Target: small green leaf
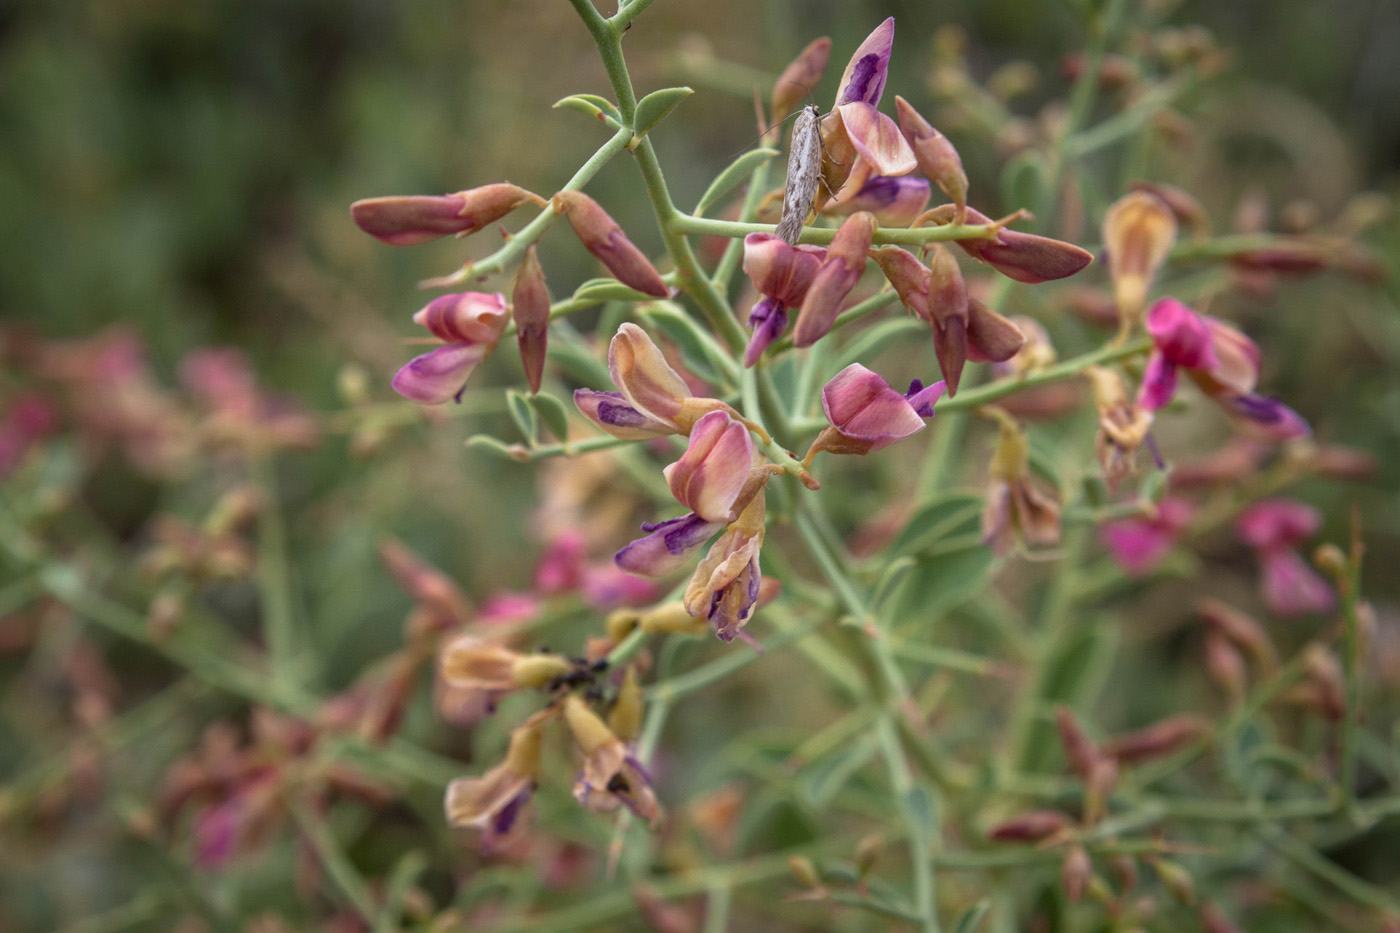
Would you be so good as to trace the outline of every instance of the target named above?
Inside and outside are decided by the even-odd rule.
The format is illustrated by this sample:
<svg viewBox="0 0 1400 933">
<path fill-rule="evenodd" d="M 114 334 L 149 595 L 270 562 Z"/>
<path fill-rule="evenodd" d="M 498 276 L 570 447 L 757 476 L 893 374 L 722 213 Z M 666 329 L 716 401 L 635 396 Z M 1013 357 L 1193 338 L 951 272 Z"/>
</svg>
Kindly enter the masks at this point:
<svg viewBox="0 0 1400 933">
<path fill-rule="evenodd" d="M 758 167 L 780 153 L 777 149 L 761 148 L 745 152 L 720 173 L 711 183 L 698 202 L 693 212 L 695 216 L 702 216 L 732 190 L 746 180 Z"/>
<path fill-rule="evenodd" d="M 535 409 L 531 404 L 527 394 L 515 389 L 510 389 L 507 393 L 507 406 L 513 420 L 528 444 L 533 447 L 537 442 L 538 432 L 538 420 Z"/>
<path fill-rule="evenodd" d="M 549 432 L 558 440 L 562 442 L 567 440 L 569 419 L 568 410 L 564 403 L 548 393 L 542 392 L 531 397 L 530 401 L 541 421 Z"/>
<path fill-rule="evenodd" d="M 966 910 L 956 923 L 953 933 L 975 933 L 979 929 L 990 910 L 991 903 L 989 899 L 983 899 Z"/>
<path fill-rule="evenodd" d="M 693 89 L 683 86 L 657 90 L 643 97 L 636 105 L 633 122 L 634 141 L 643 137 L 649 132 L 663 119 L 686 97 L 693 93 Z"/>
<path fill-rule="evenodd" d="M 595 117 L 614 129 L 620 129 L 622 125 L 620 112 L 612 102 L 598 95 L 590 94 L 576 94 L 564 98 L 556 102 L 552 107 L 571 109 Z"/>
<path fill-rule="evenodd" d="M 528 452 L 523 446 L 508 444 L 500 439 L 490 435 L 480 434 L 468 438 L 465 443 L 469 447 L 483 450 L 514 461 L 521 462 L 528 460 Z"/>
</svg>

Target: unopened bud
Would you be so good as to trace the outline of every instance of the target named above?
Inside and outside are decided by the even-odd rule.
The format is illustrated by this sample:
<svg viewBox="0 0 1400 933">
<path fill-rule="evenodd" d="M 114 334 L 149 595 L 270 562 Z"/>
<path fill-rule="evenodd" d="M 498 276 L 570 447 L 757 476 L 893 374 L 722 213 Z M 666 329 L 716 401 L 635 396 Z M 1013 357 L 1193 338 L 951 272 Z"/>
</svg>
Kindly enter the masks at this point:
<svg viewBox="0 0 1400 933">
<path fill-rule="evenodd" d="M 1198 916 L 1204 933 L 1243 933 L 1242 929 L 1235 924 L 1214 902 L 1207 900 L 1201 903 L 1198 909 Z"/>
<path fill-rule="evenodd" d="M 640 616 L 639 624 L 643 631 L 652 634 L 660 634 L 675 633 L 701 636 L 709 634 L 711 629 L 707 619 L 690 615 L 682 601 L 664 603 L 643 611 Z"/>
<path fill-rule="evenodd" d="M 625 742 L 629 742 L 636 738 L 640 730 L 643 711 L 643 694 L 637 676 L 635 667 L 628 667 L 608 719 L 608 725 L 614 733 Z"/>
<path fill-rule="evenodd" d="M 1094 762 L 1085 783 L 1084 810 L 1084 824 L 1093 826 L 1106 815 L 1109 801 L 1118 779 L 1119 770 L 1117 762 L 1112 757 L 1100 756 Z"/>
<path fill-rule="evenodd" d="M 790 871 L 795 880 L 806 889 L 820 889 L 824 887 L 819 872 L 811 859 L 804 856 L 789 856 L 788 861 Z"/>
<path fill-rule="evenodd" d="M 501 219 L 524 203 L 533 203 L 543 207 L 546 202 L 536 194 L 508 183 L 498 183 L 443 196 L 387 196 L 360 200 L 351 205 L 352 220 L 364 231 L 389 245 L 402 246 L 421 244 L 448 235 L 465 236 Z"/>
<path fill-rule="evenodd" d="M 961 223 L 965 217 L 969 182 L 960 157 L 950 141 L 900 96 L 896 96 L 896 110 L 901 133 L 914 151 L 919 170 L 952 200 L 956 209 L 955 222 Z"/>
<path fill-rule="evenodd" d="M 1108 864 L 1121 890 L 1125 893 L 1132 891 L 1137 885 L 1139 879 L 1139 875 L 1136 858 L 1125 853 L 1116 853 L 1108 857 Z"/>
<path fill-rule="evenodd" d="M 1038 842 L 1061 831 L 1071 824 L 1069 817 L 1059 810 L 1034 810 L 1019 814 L 992 827 L 987 832 L 988 838 L 996 841 L 1011 842 Z"/>
<path fill-rule="evenodd" d="M 857 870 L 858 877 L 863 879 L 867 876 L 884 853 L 885 847 L 884 837 L 877 833 L 865 836 L 858 842 L 854 855 L 854 860 Z"/>
<path fill-rule="evenodd" d="M 806 97 L 821 79 L 828 61 L 832 43 L 830 38 L 822 37 L 810 42 L 783 71 L 774 86 L 770 101 L 771 119 L 774 124 L 779 123 L 795 110 L 798 103 Z"/>
<path fill-rule="evenodd" d="M 1330 576 L 1341 586 L 1345 584 L 1349 574 L 1349 562 L 1340 547 L 1331 543 L 1324 543 L 1315 550 L 1313 556 L 1313 562 L 1321 570 Z"/>
<path fill-rule="evenodd" d="M 1304 662 L 1309 684 L 1313 689 L 1315 705 L 1324 716 L 1333 721 L 1340 721 L 1345 714 L 1346 707 L 1344 679 L 1340 663 L 1333 652 L 1321 644 L 1313 643 L 1305 649 Z"/>
<path fill-rule="evenodd" d="M 1193 879 L 1188 871 L 1176 863 L 1165 859 L 1157 858 L 1152 861 L 1153 867 L 1158 876 L 1173 897 L 1181 903 L 1187 905 L 1193 905 L 1196 899 Z"/>
<path fill-rule="evenodd" d="M 1232 704 L 1236 705 L 1243 700 L 1246 684 L 1246 671 L 1243 657 L 1233 644 L 1221 634 L 1210 632 L 1205 639 L 1205 657 L 1207 670 L 1211 677 L 1224 691 Z"/>
<path fill-rule="evenodd" d="M 1062 705 L 1056 709 L 1056 724 L 1062 746 L 1071 771 L 1081 778 L 1087 780 L 1092 771 L 1094 763 L 1101 757 L 1095 744 L 1089 739 L 1068 707 Z"/>
<path fill-rule="evenodd" d="M 809 347 L 829 331 L 845 299 L 860 278 L 865 268 L 867 255 L 877 224 L 872 214 L 862 211 L 851 215 L 841 224 L 803 299 L 793 334 L 793 342 L 796 347 Z"/>
<path fill-rule="evenodd" d="M 598 258 L 619 281 L 640 292 L 659 298 L 669 297 L 669 289 L 654 266 L 638 248 L 628 239 L 614 219 L 593 199 L 577 191 L 561 191 L 550 200 L 555 211 L 566 214 L 575 233 L 586 248 Z"/>
<path fill-rule="evenodd" d="M 517 270 L 512 297 L 513 316 L 517 329 L 517 339 L 523 367 L 532 393 L 539 393 L 546 356 L 551 301 L 538 256 L 536 244 L 528 245 L 524 258 Z"/>
<path fill-rule="evenodd" d="M 1083 897 L 1093 874 L 1092 863 L 1086 850 L 1082 846 L 1074 845 L 1067 850 L 1061 865 L 1061 885 L 1071 903 L 1080 901 Z"/>
<path fill-rule="evenodd" d="M 1200 718 L 1189 714 L 1183 714 L 1166 718 L 1143 729 L 1110 737 L 1101 746 L 1102 752 L 1114 758 L 1121 764 L 1131 765 L 1169 754 L 1187 743 L 1209 732 L 1209 724 Z"/>
<path fill-rule="evenodd" d="M 1262 626 L 1252 617 L 1217 600 L 1207 598 L 1197 604 L 1197 611 L 1210 627 L 1243 651 L 1258 665 L 1263 673 L 1270 673 L 1278 667 L 1277 653 L 1272 640 Z"/>
</svg>

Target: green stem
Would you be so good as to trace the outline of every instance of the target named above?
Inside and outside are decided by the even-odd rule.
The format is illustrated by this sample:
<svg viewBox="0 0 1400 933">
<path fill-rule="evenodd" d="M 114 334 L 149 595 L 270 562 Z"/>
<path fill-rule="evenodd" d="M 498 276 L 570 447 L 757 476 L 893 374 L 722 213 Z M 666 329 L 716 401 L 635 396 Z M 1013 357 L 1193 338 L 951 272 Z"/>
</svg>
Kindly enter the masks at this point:
<svg viewBox="0 0 1400 933">
<path fill-rule="evenodd" d="M 934 900 L 935 870 L 931 857 L 930 840 L 921 830 L 924 820 L 921 815 L 913 812 L 914 785 L 911 772 L 892 717 L 887 714 L 878 720 L 877 727 L 882 752 L 889 772 L 891 788 L 904 808 L 912 866 L 916 909 L 921 928 L 927 933 L 937 933 L 940 929 Z"/>
<path fill-rule="evenodd" d="M 299 827 L 314 851 L 328 875 L 349 903 L 367 924 L 374 925 L 377 921 L 377 910 L 367 883 L 342 849 L 328 826 L 321 816 L 313 811 L 311 805 L 303 801 L 293 806 L 293 814 Z"/>
<path fill-rule="evenodd" d="M 1392 914 L 1400 913 L 1400 902 L 1384 890 L 1365 881 L 1328 859 L 1313 848 L 1280 828 L 1273 826 L 1260 826 L 1256 831 L 1259 837 L 1270 846 L 1300 867 L 1328 882 L 1357 902 L 1375 909 Z"/>
<path fill-rule="evenodd" d="M 267 457 L 258 460 L 253 467 L 263 498 L 258 519 L 258 585 L 265 647 L 268 653 L 271 674 L 278 682 L 290 685 L 301 681 L 296 654 L 296 635 L 292 599 L 286 531 L 278 501 L 274 459 Z"/>
<path fill-rule="evenodd" d="M 872 241 L 874 245 L 902 245 L 911 246 L 970 239 L 987 239 L 995 236 L 999 228 L 992 224 L 963 225 L 945 224 L 912 229 L 890 227 L 877 230 Z M 673 229 L 681 233 L 741 238 L 753 233 L 774 233 L 777 225 L 699 217 L 676 210 L 669 218 Z M 832 228 L 804 227 L 799 242 L 820 245 L 830 245 L 837 231 Z"/>
<path fill-rule="evenodd" d="M 1000 380 L 982 387 L 964 390 L 955 397 L 942 399 L 935 406 L 935 413 L 970 410 L 1017 392 L 1077 376 L 1089 367 L 1113 362 L 1147 353 L 1153 347 L 1149 338 L 1142 338 L 1125 344 L 1107 345 L 1018 379 Z"/>
</svg>

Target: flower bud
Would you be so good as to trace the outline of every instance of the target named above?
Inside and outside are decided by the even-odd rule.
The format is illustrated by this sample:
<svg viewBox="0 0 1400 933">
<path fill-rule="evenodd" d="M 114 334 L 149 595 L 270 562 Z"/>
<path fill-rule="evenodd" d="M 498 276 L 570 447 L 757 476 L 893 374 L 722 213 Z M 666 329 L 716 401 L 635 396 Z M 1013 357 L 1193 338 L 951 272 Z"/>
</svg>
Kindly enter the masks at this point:
<svg viewBox="0 0 1400 933">
<path fill-rule="evenodd" d="M 1029 284 L 1036 284 L 1067 277 L 1080 271 L 1093 261 L 1093 255 L 1072 243 L 1001 228 L 992 237 L 963 239 L 956 241 L 968 254 L 992 267 L 1013 280 Z M 955 217 L 955 207 L 946 205 L 925 213 L 914 225 L 921 226 L 921 222 L 950 223 Z M 991 219 L 972 208 L 967 208 L 965 223 L 983 225 L 992 223 Z"/>
<path fill-rule="evenodd" d="M 875 218 L 868 212 L 858 212 L 850 216 L 838 229 L 825 258 L 815 274 L 803 300 L 794 331 L 793 342 L 796 347 L 808 347 L 829 331 L 845 299 L 862 275 L 871 241 L 877 226 Z"/>
<path fill-rule="evenodd" d="M 1246 671 L 1243 657 L 1234 645 L 1222 635 L 1213 632 L 1207 634 L 1204 645 L 1207 672 L 1226 694 L 1232 705 L 1238 705 L 1243 699 L 1246 687 Z"/>
<path fill-rule="evenodd" d="M 975 299 L 969 299 L 967 332 L 968 358 L 975 362 L 1004 362 L 1014 356 L 1023 346 L 1026 338 L 1017 326 L 1008 319 Z"/>
<path fill-rule="evenodd" d="M 586 756 L 590 756 L 606 746 L 618 741 L 618 737 L 613 733 L 599 716 L 589 708 L 585 702 L 576 695 L 570 695 L 564 702 L 563 710 L 565 721 L 579 748 Z"/>
<path fill-rule="evenodd" d="M 1012 842 L 1039 842 L 1067 828 L 1070 824 L 1070 818 L 1059 810 L 1034 810 L 1022 813 L 995 825 L 987 831 L 988 838 L 995 841 Z"/>
<path fill-rule="evenodd" d="M 632 742 L 640 732 L 643 710 L 643 697 L 642 690 L 638 681 L 635 666 L 629 666 L 625 674 L 612 709 L 609 714 L 608 725 L 614 733 L 625 742 Z"/>
<path fill-rule="evenodd" d="M 788 862 L 791 874 L 799 884 L 808 889 L 820 889 L 824 888 L 819 872 L 811 859 L 804 856 L 790 856 Z"/>
<path fill-rule="evenodd" d="M 1193 905 L 1196 899 L 1193 879 L 1189 872 L 1181 866 L 1165 859 L 1157 858 L 1152 861 L 1153 867 L 1161 881 L 1176 900 L 1185 905 Z"/>
<path fill-rule="evenodd" d="M 1100 746 L 1103 753 L 1114 758 L 1121 764 L 1130 765 L 1167 755 L 1209 731 L 1209 724 L 1198 717 L 1186 713 L 1169 717 L 1142 729 L 1110 737 Z"/>
<path fill-rule="evenodd" d="M 966 214 L 968 179 L 959 155 L 948 139 L 930 124 L 902 97 L 896 95 L 896 108 L 900 130 L 914 152 L 919 170 L 952 200 L 956 209 L 955 222 L 961 223 Z"/>
<path fill-rule="evenodd" d="M 1070 902 L 1077 902 L 1082 899 L 1093 873 L 1092 864 L 1087 851 L 1081 846 L 1075 845 L 1068 848 L 1061 866 L 1061 884 Z"/>
<path fill-rule="evenodd" d="M 854 855 L 854 860 L 857 870 L 858 877 L 863 878 L 869 875 L 875 864 L 883 854 L 885 849 L 885 842 L 883 836 L 877 833 L 873 833 L 862 838 L 857 845 Z"/>
<path fill-rule="evenodd" d="M 613 218 L 593 199 L 577 191 L 560 191 L 550 201 L 555 211 L 566 214 L 575 233 L 586 248 L 596 256 L 619 281 L 640 292 L 659 298 L 669 297 L 670 291 L 653 265 L 625 235 Z"/>
<path fill-rule="evenodd" d="M 1087 779 L 1092 771 L 1094 762 L 1100 758 L 1097 748 L 1081 727 L 1070 709 L 1062 705 L 1056 709 L 1056 724 L 1062 746 L 1071 771 L 1082 779 Z"/>
<path fill-rule="evenodd" d="M 1242 929 L 1235 924 L 1213 901 L 1203 901 L 1198 908 L 1198 915 L 1203 933 L 1243 933 Z"/>
<path fill-rule="evenodd" d="M 550 315 L 550 297 L 538 258 L 536 245 L 532 243 L 527 249 L 524 258 L 517 271 L 512 298 L 514 320 L 516 324 L 518 346 L 528 383 L 533 393 L 538 393 L 541 383 L 547 348 L 547 334 Z"/>
<path fill-rule="evenodd" d="M 1218 634 L 1243 651 L 1258 665 L 1261 671 L 1266 674 L 1272 673 L 1278 666 L 1278 655 L 1271 638 L 1259 623 L 1248 615 L 1217 600 L 1207 598 L 1198 603 L 1195 609 L 1213 632 Z"/>
<path fill-rule="evenodd" d="M 832 43 L 828 37 L 822 37 L 810 42 L 783 71 L 774 86 L 770 100 L 771 120 L 775 125 L 786 118 L 821 79 L 828 61 Z"/>
<path fill-rule="evenodd" d="M 548 202 L 531 192 L 508 183 L 498 183 L 443 196 L 388 196 L 360 200 L 351 205 L 352 220 L 365 232 L 390 245 L 403 246 L 420 244 L 448 235 L 466 236 L 508 215 L 517 207 L 528 202 L 542 207 Z"/>
</svg>

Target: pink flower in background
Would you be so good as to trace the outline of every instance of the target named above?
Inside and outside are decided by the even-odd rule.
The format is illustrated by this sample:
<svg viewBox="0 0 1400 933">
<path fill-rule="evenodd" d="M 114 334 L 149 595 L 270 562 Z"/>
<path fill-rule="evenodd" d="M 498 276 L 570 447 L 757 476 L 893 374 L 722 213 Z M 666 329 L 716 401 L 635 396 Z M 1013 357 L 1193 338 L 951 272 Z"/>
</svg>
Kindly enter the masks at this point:
<svg viewBox="0 0 1400 933">
<path fill-rule="evenodd" d="M 1196 507 L 1186 499 L 1169 497 L 1158 504 L 1155 517 L 1135 517 L 1107 523 L 1100 529 L 1100 537 L 1115 562 L 1128 574 L 1134 576 L 1144 575 L 1159 563 L 1170 551 L 1196 512 Z"/>
<path fill-rule="evenodd" d="M 1315 508 L 1304 503 L 1286 499 L 1266 499 L 1244 510 L 1236 523 L 1236 532 L 1239 538 L 1255 550 L 1261 562 L 1261 591 L 1265 604 L 1276 614 L 1290 616 L 1329 611 L 1335 606 L 1335 595 L 1329 584 L 1304 559 L 1297 549 L 1320 527 L 1321 515 Z"/>
<path fill-rule="evenodd" d="M 57 422 L 57 412 L 55 406 L 45 398 L 36 394 L 26 394 L 14 398 L 0 416 L 0 477 L 4 477 L 14 469 L 32 446 L 53 430 Z"/>
</svg>

